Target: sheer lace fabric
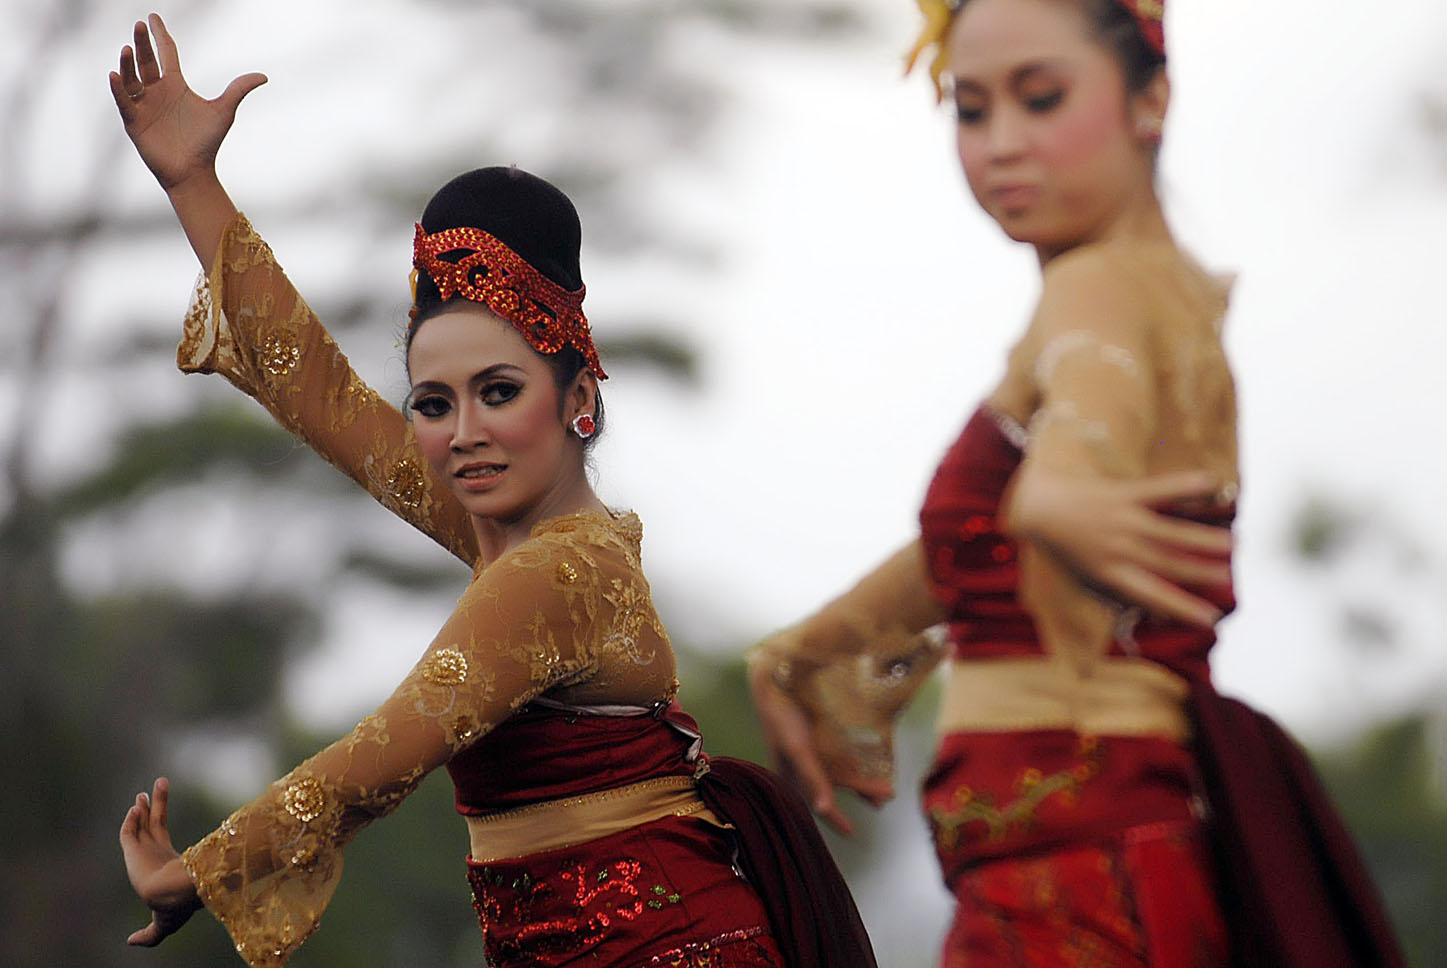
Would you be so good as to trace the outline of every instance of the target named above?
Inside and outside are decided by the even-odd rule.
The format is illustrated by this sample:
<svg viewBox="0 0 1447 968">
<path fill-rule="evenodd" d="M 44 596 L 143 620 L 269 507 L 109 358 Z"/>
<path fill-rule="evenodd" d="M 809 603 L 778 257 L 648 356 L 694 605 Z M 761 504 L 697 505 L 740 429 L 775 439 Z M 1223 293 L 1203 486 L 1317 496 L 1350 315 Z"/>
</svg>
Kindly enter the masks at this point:
<svg viewBox="0 0 1447 968">
<path fill-rule="evenodd" d="M 316 926 L 341 874 L 343 848 L 362 827 L 391 811 L 431 771 L 541 694 L 645 703 L 670 694 L 675 687 L 673 655 L 638 565 L 635 517 L 616 522 L 601 514 L 581 513 L 542 523 L 531 538 L 481 571 L 465 591 L 454 613 L 395 693 L 345 737 L 305 761 L 183 855 L 204 902 L 231 931 L 239 952 L 254 966 L 279 964 Z"/>
<path fill-rule="evenodd" d="M 1234 500 L 1238 480 L 1235 389 L 1220 338 L 1228 289 L 1170 245 L 1116 243 L 1082 248 L 1047 265 L 1042 298 L 1029 330 L 1011 355 L 1001 396 L 1034 401 L 1028 412 L 1012 414 L 1028 427 L 1023 474 L 1035 467 L 1055 474 L 1123 478 L 1186 469 L 1208 470 L 1221 482 L 1220 501 Z M 1100 596 L 1055 558 L 1028 544 L 1020 549 L 1020 596 L 1031 612 L 1047 652 L 1083 670 L 1097 660 L 1115 640 L 1131 633 L 1120 604 Z"/>
<path fill-rule="evenodd" d="M 392 696 L 347 735 L 296 767 L 182 855 L 204 903 L 230 931 L 238 951 L 253 966 L 278 966 L 315 929 L 342 872 L 344 847 L 364 826 L 394 809 L 426 776 L 533 699 L 545 694 L 564 701 L 649 706 L 677 691 L 674 656 L 640 565 L 641 525 L 636 516 L 583 512 L 543 521 L 529 539 L 488 565 L 480 560 L 470 520 L 415 452 L 407 420 L 362 382 L 284 275 L 243 215 L 228 226 L 211 277 L 198 285 L 177 359 L 186 372 L 219 372 L 388 507 L 475 568 L 454 612 Z"/>
<path fill-rule="evenodd" d="M 858 774 L 870 777 L 887 777 L 893 774 L 893 732 L 896 718 L 935 669 L 945 652 L 945 638 L 935 626 L 941 616 L 924 580 L 922 551 L 917 541 L 906 546 L 846 593 L 804 622 L 775 634 L 752 649 L 749 662 L 767 667 L 774 682 L 802 706 L 813 721 L 816 746 L 827 767 L 834 764 L 836 775 Z"/>
<path fill-rule="evenodd" d="M 268 246 L 239 212 L 226 229 L 209 277 L 198 279 L 176 357 L 183 372 L 218 373 L 265 408 L 276 420 L 362 486 L 379 501 L 471 566 L 478 557 L 476 536 L 467 517 L 416 450 L 410 425 L 401 412 L 387 403 L 352 370 L 347 359 L 284 274 Z"/>
</svg>

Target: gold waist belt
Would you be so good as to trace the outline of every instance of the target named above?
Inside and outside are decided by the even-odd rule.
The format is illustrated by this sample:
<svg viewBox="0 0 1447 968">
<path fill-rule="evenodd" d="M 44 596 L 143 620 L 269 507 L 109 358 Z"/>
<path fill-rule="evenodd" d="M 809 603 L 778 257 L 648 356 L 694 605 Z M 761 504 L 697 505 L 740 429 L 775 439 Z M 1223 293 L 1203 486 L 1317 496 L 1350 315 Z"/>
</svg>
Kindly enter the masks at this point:
<svg viewBox="0 0 1447 968">
<path fill-rule="evenodd" d="M 937 725 L 940 734 L 959 732 L 988 732 L 1064 728 L 1090 735 L 1154 735 L 1183 743 L 1191 731 L 1183 706 L 1189 688 L 1181 678 L 1149 660 L 1124 657 L 1104 657 L 1082 671 L 1045 656 L 951 661 Z"/>
<path fill-rule="evenodd" d="M 467 817 L 470 837 L 470 856 L 474 862 L 491 862 L 576 845 L 668 816 L 695 816 L 721 827 L 726 826 L 698 799 L 692 776 L 669 776 L 590 794 L 543 802 L 489 815 Z"/>
</svg>

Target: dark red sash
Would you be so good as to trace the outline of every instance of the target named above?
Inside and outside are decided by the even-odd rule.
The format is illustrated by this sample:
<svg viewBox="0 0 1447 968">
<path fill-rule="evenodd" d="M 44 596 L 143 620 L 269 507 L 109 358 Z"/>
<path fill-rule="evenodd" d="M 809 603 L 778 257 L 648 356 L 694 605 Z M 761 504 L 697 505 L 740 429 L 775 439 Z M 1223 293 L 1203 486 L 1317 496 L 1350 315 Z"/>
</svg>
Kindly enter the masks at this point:
<svg viewBox="0 0 1447 968">
<path fill-rule="evenodd" d="M 1217 861 L 1220 904 L 1229 924 L 1233 968 L 1405 968 L 1406 962 L 1367 869 L 1309 762 L 1295 742 L 1270 718 L 1237 701 L 1220 696 L 1206 680 L 1193 681 L 1192 711 L 1196 734 L 1195 750 L 1213 811 L 1212 838 Z"/>
</svg>

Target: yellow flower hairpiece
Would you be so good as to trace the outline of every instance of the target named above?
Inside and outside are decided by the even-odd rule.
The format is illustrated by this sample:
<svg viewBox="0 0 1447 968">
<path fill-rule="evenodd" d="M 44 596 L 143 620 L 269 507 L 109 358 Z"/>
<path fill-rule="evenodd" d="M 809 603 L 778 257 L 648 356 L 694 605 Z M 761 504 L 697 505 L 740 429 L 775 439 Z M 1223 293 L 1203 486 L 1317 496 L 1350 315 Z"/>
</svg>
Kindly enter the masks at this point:
<svg viewBox="0 0 1447 968">
<path fill-rule="evenodd" d="M 907 55 L 905 73 L 911 73 L 921 55 L 932 47 L 934 48 L 927 69 L 937 97 L 937 102 L 943 101 L 944 93 L 942 78 L 946 65 L 945 41 L 951 24 L 960 5 L 959 0 L 915 0 L 926 21 L 913 47 Z"/>
</svg>

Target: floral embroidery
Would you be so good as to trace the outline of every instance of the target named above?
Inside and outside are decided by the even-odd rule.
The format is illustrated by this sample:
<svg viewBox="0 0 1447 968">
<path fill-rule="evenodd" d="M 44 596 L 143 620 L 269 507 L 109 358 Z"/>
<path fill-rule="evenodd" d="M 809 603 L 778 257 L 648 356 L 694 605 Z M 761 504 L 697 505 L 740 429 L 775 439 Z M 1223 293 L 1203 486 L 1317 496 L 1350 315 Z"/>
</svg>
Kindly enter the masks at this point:
<svg viewBox="0 0 1447 968">
<path fill-rule="evenodd" d="M 259 360 L 263 368 L 272 375 L 278 377 L 287 376 L 300 360 L 301 351 L 294 334 L 281 330 L 271 330 L 263 335 L 260 347 Z"/>
<path fill-rule="evenodd" d="M 664 884 L 646 884 L 644 864 L 636 858 L 626 857 L 598 864 L 569 860 L 552 874 L 535 878 L 525 870 L 513 874 L 501 865 L 470 868 L 469 877 L 474 893 L 474 905 L 483 926 L 489 964 L 558 965 L 600 944 L 615 921 L 629 922 L 682 901 L 683 895 Z"/>
<path fill-rule="evenodd" d="M 465 655 L 456 649 L 449 648 L 439 650 L 430 657 L 422 671 L 422 678 L 437 685 L 456 686 L 466 683 L 468 672 L 468 663 Z"/>
<path fill-rule="evenodd" d="M 421 506 L 426 490 L 426 484 L 419 466 L 411 458 L 404 458 L 396 462 L 386 482 L 387 491 L 393 495 L 398 503 L 405 508 L 415 509 Z"/>
<path fill-rule="evenodd" d="M 292 816 L 304 823 L 308 823 L 321 815 L 325 807 L 326 797 L 321 785 L 315 777 L 306 776 L 293 782 L 287 787 L 283 796 L 283 804 L 286 811 Z"/>
<path fill-rule="evenodd" d="M 1057 796 L 1066 803 L 1073 803 L 1078 788 L 1100 771 L 1100 747 L 1091 745 L 1085 748 L 1086 758 L 1073 768 L 1046 775 L 1033 768 L 1023 770 L 1016 782 L 1018 797 L 1000 806 L 992 795 L 977 792 L 967 785 L 961 785 L 953 791 L 951 808 L 934 807 L 928 813 L 937 843 L 943 850 L 951 850 L 958 846 L 963 828 L 972 823 L 983 823 L 989 840 L 1000 840 L 1013 832 L 1028 829 L 1035 823 L 1037 810 L 1045 801 Z"/>
</svg>

